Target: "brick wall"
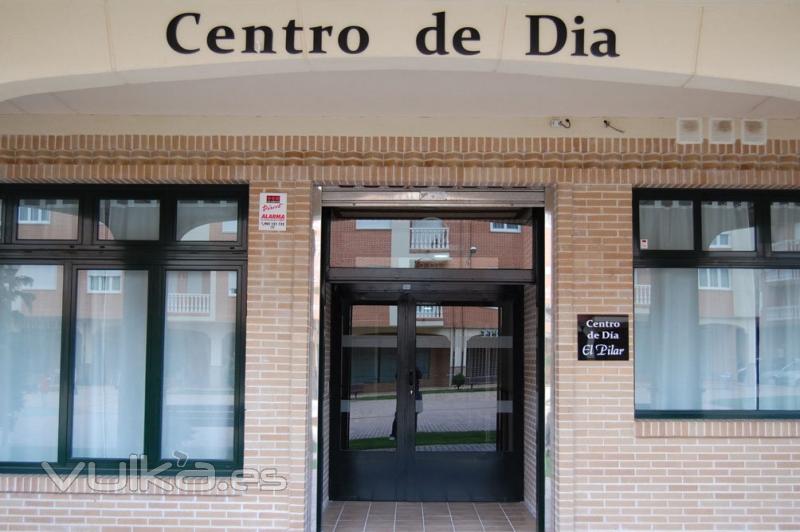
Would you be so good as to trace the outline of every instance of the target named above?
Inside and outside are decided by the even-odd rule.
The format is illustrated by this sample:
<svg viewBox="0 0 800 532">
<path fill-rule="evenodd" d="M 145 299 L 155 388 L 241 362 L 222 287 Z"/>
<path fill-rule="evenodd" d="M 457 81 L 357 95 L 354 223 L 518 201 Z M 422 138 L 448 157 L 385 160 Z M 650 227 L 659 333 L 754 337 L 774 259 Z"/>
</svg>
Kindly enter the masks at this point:
<svg viewBox="0 0 800 532">
<path fill-rule="evenodd" d="M 582 312 L 632 313 L 631 190 L 634 186 L 775 188 L 800 186 L 799 141 L 771 141 L 766 147 L 718 146 L 679 146 L 669 139 L 561 139 L 262 137 L 167 137 L 130 135 L 57 137 L 0 136 L 0 180 L 8 182 L 181 183 L 249 183 L 251 187 L 247 334 L 245 463 L 249 466 L 275 467 L 288 479 L 288 488 L 280 492 L 202 495 L 87 495 L 81 481 L 69 494 L 59 494 L 41 477 L 0 475 L 0 527 L 12 530 L 99 526 L 170 528 L 185 527 L 302 530 L 306 491 L 307 375 L 309 319 L 310 197 L 311 184 L 479 186 L 551 186 L 555 189 L 556 365 L 556 518 L 561 530 L 638 529 L 800 529 L 800 422 L 636 422 L 633 418 L 633 363 L 576 362 L 575 315 Z M 289 193 L 289 232 L 261 234 L 254 230 L 258 191 L 279 190 Z"/>
</svg>

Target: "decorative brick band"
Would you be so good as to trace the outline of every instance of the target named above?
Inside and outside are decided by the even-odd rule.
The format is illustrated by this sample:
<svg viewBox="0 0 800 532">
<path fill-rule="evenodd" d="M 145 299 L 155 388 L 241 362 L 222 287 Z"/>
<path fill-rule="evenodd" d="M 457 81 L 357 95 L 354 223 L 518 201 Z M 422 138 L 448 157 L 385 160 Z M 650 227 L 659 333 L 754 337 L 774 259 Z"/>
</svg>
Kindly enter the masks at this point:
<svg viewBox="0 0 800 532">
<path fill-rule="evenodd" d="M 674 421 L 666 420 L 647 420 L 635 422 L 636 438 L 796 438 L 800 437 L 800 422 L 779 420 L 774 421 L 766 420 L 722 420 L 718 421 L 702 420 L 694 421 L 678 420 Z"/>
<path fill-rule="evenodd" d="M 17 165 L 87 165 L 252 166 L 350 167 L 505 168 L 742 170 L 800 171 L 800 140 L 771 140 L 765 146 L 721 145 L 678 145 L 674 139 L 660 138 L 621 139 L 599 138 L 359 137 L 313 136 L 169 136 L 147 135 L 84 135 L 62 136 L 0 135 L 0 164 Z"/>
</svg>

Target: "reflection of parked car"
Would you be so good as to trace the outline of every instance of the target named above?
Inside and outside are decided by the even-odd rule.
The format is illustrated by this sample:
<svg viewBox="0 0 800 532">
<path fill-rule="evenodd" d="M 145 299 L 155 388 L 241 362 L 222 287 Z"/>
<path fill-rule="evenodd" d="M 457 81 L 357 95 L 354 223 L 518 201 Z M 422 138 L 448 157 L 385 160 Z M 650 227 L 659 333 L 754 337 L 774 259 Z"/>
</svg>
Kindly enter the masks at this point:
<svg viewBox="0 0 800 532">
<path fill-rule="evenodd" d="M 777 370 L 765 372 L 763 373 L 762 378 L 763 382 L 771 384 L 791 385 L 800 386 L 800 360 L 795 360 Z"/>
</svg>

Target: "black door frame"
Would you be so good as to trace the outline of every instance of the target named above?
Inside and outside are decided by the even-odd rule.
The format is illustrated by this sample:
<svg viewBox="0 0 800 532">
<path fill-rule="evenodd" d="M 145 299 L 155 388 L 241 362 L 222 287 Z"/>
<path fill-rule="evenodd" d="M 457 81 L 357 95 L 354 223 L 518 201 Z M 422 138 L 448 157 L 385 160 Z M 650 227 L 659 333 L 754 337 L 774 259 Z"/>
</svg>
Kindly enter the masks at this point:
<svg viewBox="0 0 800 532">
<path fill-rule="evenodd" d="M 524 323 L 522 287 L 503 285 L 465 286 L 460 283 L 426 283 L 422 285 L 386 283 L 385 285 L 367 284 L 334 285 L 331 330 L 331 362 L 329 451 L 331 459 L 330 482 L 331 496 L 341 500 L 475 501 L 518 501 L 523 499 L 524 412 Z M 405 379 L 412 369 L 416 335 L 416 306 L 422 303 L 435 303 L 444 306 L 496 306 L 512 311 L 503 320 L 513 336 L 514 352 L 512 374 L 513 405 L 511 450 L 497 453 L 428 451 L 421 453 L 415 451 L 415 397 L 408 393 L 415 388 L 415 378 Z M 397 334 L 397 445 L 395 453 L 344 449 L 341 421 L 342 379 L 347 370 L 341 366 L 343 347 L 339 340 L 349 327 L 350 307 L 357 305 L 398 305 Z"/>
</svg>

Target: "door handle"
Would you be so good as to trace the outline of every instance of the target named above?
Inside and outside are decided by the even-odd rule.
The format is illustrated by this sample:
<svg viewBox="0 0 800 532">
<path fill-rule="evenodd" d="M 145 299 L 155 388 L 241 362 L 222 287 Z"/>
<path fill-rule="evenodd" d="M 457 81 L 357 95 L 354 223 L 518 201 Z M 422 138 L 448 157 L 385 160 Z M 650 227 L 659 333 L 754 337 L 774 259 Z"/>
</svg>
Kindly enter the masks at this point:
<svg viewBox="0 0 800 532">
<path fill-rule="evenodd" d="M 412 371 L 409 371 L 409 381 L 410 395 L 412 396 L 414 395 L 415 379 L 415 373 L 412 369 Z"/>
</svg>

